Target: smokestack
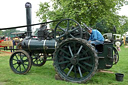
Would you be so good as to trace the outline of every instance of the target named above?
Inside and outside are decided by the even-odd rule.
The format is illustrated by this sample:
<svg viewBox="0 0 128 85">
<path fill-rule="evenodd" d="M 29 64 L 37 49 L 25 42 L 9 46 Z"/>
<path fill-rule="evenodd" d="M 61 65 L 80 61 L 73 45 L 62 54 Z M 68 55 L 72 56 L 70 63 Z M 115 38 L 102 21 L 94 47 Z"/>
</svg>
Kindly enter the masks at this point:
<svg viewBox="0 0 128 85">
<path fill-rule="evenodd" d="M 28 2 L 25 4 L 26 12 L 26 17 L 27 25 L 31 25 L 31 10 L 32 6 L 30 2 Z M 31 32 L 32 34 L 31 27 L 32 26 L 27 26 L 27 36 L 30 37 L 31 37 Z"/>
</svg>

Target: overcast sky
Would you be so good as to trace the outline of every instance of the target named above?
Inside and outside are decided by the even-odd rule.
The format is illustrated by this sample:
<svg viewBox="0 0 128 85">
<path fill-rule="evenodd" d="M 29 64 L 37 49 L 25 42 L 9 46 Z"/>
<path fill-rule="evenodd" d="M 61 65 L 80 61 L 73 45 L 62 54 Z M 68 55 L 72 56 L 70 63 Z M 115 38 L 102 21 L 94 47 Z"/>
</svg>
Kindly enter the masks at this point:
<svg viewBox="0 0 128 85">
<path fill-rule="evenodd" d="M 1 0 L 0 3 L 0 28 L 9 27 L 17 26 L 26 25 L 26 13 L 25 4 L 26 2 L 30 2 L 32 5 L 32 23 L 36 23 L 40 22 L 37 20 L 40 20 L 36 17 L 36 13 L 35 13 L 39 8 L 39 3 L 42 2 L 48 2 L 51 0 Z M 124 6 L 124 8 L 123 6 L 119 13 L 120 15 L 124 15 L 128 16 L 128 6 Z"/>
<path fill-rule="evenodd" d="M 12 27 L 17 26 L 26 25 L 26 13 L 25 4 L 26 2 L 30 2 L 32 5 L 32 23 L 39 23 L 39 18 L 36 17 L 36 12 L 39 8 L 39 3 L 42 2 L 48 2 L 51 0 L 0 0 L 0 28 L 8 27 Z"/>
</svg>

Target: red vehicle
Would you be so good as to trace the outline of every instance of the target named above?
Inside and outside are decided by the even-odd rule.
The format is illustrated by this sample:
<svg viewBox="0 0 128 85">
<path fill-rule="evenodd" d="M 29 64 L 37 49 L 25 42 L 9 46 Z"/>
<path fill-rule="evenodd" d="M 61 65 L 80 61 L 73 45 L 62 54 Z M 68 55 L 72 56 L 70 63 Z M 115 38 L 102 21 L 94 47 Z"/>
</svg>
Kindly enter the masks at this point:
<svg viewBox="0 0 128 85">
<path fill-rule="evenodd" d="M 3 41 L 5 40 L 1 40 L 0 39 L 0 44 L 2 41 Z M 6 46 L 1 46 L 1 43 L 0 46 L 0 47 L 4 47 Z"/>
<path fill-rule="evenodd" d="M 5 41 L 4 40 L 4 37 L 0 37 L 0 47 L 4 47 L 5 46 L 1 46 L 1 42 Z"/>
</svg>

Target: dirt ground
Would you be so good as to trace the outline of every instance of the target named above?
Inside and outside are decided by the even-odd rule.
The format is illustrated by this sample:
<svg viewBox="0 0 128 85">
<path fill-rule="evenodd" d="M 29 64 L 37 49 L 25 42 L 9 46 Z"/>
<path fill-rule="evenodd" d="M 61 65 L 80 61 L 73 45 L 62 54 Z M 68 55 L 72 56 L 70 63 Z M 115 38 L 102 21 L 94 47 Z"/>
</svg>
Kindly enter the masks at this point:
<svg viewBox="0 0 128 85">
<path fill-rule="evenodd" d="M 5 56 L 10 56 L 12 53 L 11 52 L 1 51 L 0 52 L 0 57 Z"/>
</svg>

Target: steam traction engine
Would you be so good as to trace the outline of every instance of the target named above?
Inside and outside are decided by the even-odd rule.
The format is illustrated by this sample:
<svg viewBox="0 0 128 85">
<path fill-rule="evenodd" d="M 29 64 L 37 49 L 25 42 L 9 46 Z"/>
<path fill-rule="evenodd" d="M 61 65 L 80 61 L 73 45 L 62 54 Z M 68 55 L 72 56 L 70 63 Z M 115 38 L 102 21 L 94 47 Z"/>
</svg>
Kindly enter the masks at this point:
<svg viewBox="0 0 128 85">
<path fill-rule="evenodd" d="M 114 47 L 113 46 L 113 42 L 104 42 L 104 44 L 93 47 L 87 40 L 88 38 L 88 34 L 85 29 L 83 29 L 87 27 L 84 23 L 84 28 L 81 27 L 81 26 L 77 21 L 70 19 L 63 19 L 59 21 L 55 28 L 53 32 L 52 32 L 47 35 L 48 31 L 46 30 L 45 29 L 45 25 L 38 31 L 38 38 L 33 38 L 31 34 L 31 5 L 30 3 L 26 3 L 27 21 L 27 35 L 25 39 L 20 43 L 21 49 L 16 51 L 11 55 L 10 60 L 10 66 L 13 72 L 17 74 L 26 74 L 31 68 L 32 64 L 36 66 L 40 66 L 44 65 L 46 61 L 48 56 L 54 57 L 53 58 L 53 64 L 58 75 L 63 79 L 67 81 L 81 83 L 83 83 L 91 79 L 91 78 L 95 73 L 98 69 L 108 69 L 118 62 L 119 57 L 118 53 Z M 95 49 L 99 50 L 98 51 L 97 53 Z M 50 22 L 45 22 L 45 24 L 46 24 Z"/>
</svg>

